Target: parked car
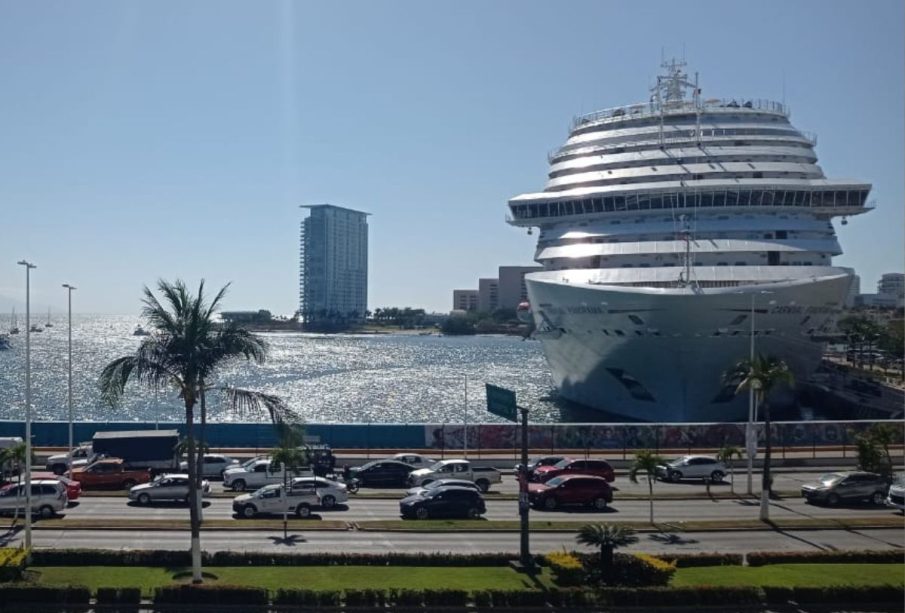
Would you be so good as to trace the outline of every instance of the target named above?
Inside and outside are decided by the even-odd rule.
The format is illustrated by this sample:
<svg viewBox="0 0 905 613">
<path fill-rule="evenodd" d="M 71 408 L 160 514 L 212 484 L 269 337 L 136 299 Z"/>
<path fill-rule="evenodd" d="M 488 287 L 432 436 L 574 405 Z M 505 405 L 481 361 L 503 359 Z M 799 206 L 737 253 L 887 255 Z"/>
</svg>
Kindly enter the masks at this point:
<svg viewBox="0 0 905 613">
<path fill-rule="evenodd" d="M 32 480 L 45 479 L 58 481 L 66 487 L 67 497 L 69 502 L 77 500 L 81 493 L 82 488 L 80 483 L 63 475 L 55 475 L 54 473 L 47 471 L 41 472 L 32 472 Z"/>
<path fill-rule="evenodd" d="M 535 483 L 529 484 L 529 501 L 534 507 L 549 510 L 553 510 L 562 506 L 577 505 L 591 506 L 599 510 L 604 510 L 613 498 L 612 490 L 605 478 L 593 476 L 575 474 L 555 477 L 544 483 Z"/>
<path fill-rule="evenodd" d="M 484 501 L 479 492 L 469 488 L 451 487 L 435 488 L 424 495 L 408 496 L 400 501 L 400 512 L 403 518 L 413 518 L 422 519 L 446 517 L 463 517 L 475 520 L 487 511 Z"/>
<path fill-rule="evenodd" d="M 713 457 L 697 455 L 686 455 L 656 467 L 656 478 L 677 482 L 686 479 L 707 479 L 718 482 L 723 480 L 728 471 L 725 465 Z"/>
<path fill-rule="evenodd" d="M 284 471 L 281 466 L 273 464 L 270 459 L 259 459 L 236 468 L 231 468 L 225 471 L 223 481 L 224 488 L 236 491 L 255 490 L 269 484 L 281 484 L 284 480 Z"/>
<path fill-rule="evenodd" d="M 823 474 L 816 483 L 802 485 L 801 490 L 802 496 L 810 503 L 825 503 L 832 506 L 844 501 L 859 501 L 866 500 L 878 505 L 883 505 L 886 501 L 889 485 L 884 477 L 876 473 L 848 471 Z"/>
<path fill-rule="evenodd" d="M 319 497 L 321 508 L 328 509 L 332 508 L 339 504 L 348 502 L 348 493 L 346 485 L 323 477 L 312 477 L 303 477 L 293 478 L 290 485 L 291 490 L 298 490 L 307 491 L 312 493 L 316 492 Z"/>
<path fill-rule="evenodd" d="M 151 477 L 150 471 L 146 469 L 125 469 L 122 460 L 114 458 L 105 458 L 87 466 L 72 469 L 72 478 L 81 483 L 83 489 L 101 488 L 128 489 L 138 484 L 150 481 Z"/>
<path fill-rule="evenodd" d="M 204 454 L 202 459 L 201 470 L 202 477 L 207 478 L 222 478 L 226 470 L 230 468 L 239 467 L 239 461 L 231 457 L 220 454 Z M 179 466 L 181 471 L 188 472 L 188 461 L 181 461 Z"/>
<path fill-rule="evenodd" d="M 187 502 L 189 498 L 190 482 L 187 474 L 167 474 L 159 476 L 151 482 L 132 487 L 129 492 L 129 499 L 144 505 L 149 504 L 153 501 L 164 500 L 174 500 Z M 202 496 L 208 495 L 210 491 L 210 483 L 206 480 L 202 480 Z"/>
<path fill-rule="evenodd" d="M 889 489 L 886 501 L 887 505 L 898 509 L 905 514 L 905 474 L 898 474 Z"/>
<path fill-rule="evenodd" d="M 362 487 L 403 487 L 413 469 L 412 465 L 392 460 L 377 460 L 358 467 L 351 468 L 349 472 L 351 479 L 356 480 Z"/>
<path fill-rule="evenodd" d="M 423 486 L 415 487 L 408 490 L 407 489 L 406 496 L 421 495 L 440 487 L 449 487 L 447 486 L 463 487 L 480 491 L 479 486 L 473 482 L 460 479 L 438 479 Z"/>
<path fill-rule="evenodd" d="M 403 462 L 412 466 L 416 469 L 429 467 L 436 463 L 436 460 L 427 457 L 417 453 L 398 453 L 386 459 Z"/>
<path fill-rule="evenodd" d="M 492 483 L 501 483 L 501 473 L 493 467 L 475 467 L 469 461 L 456 459 L 439 461 L 430 467 L 416 470 L 409 475 L 407 480 L 409 486 L 421 486 L 442 478 L 452 478 L 472 481 L 484 492 L 488 491 Z"/>
<path fill-rule="evenodd" d="M 68 499 L 66 495 L 66 486 L 56 479 L 48 480 L 39 479 L 31 482 L 31 508 L 32 514 L 37 514 L 44 518 L 49 518 L 65 509 L 68 503 Z M 26 483 L 5 485 L 0 491 L 0 513 L 9 514 L 23 513 L 26 506 Z"/>
<path fill-rule="evenodd" d="M 311 491 L 299 489 L 298 490 L 288 489 L 287 496 L 283 497 L 283 484 L 272 484 L 259 489 L 251 494 L 242 494 L 236 497 L 233 502 L 233 511 L 241 518 L 252 518 L 260 514 L 281 514 L 285 511 L 302 518 L 309 517 L 312 508 L 321 504 L 319 496 Z"/>
<path fill-rule="evenodd" d="M 54 474 L 61 475 L 67 472 L 70 466 L 73 468 L 84 466 L 99 458 L 97 454 L 93 452 L 92 442 L 83 442 L 73 449 L 71 453 L 53 455 L 49 457 L 46 463 L 46 469 Z"/>
<path fill-rule="evenodd" d="M 535 469 L 534 474 L 534 480 L 543 483 L 555 477 L 568 474 L 579 474 L 597 476 L 602 477 L 609 482 L 615 481 L 615 473 L 612 467 L 607 461 L 595 459 L 579 460 L 569 458 L 565 458 L 552 466 L 541 466 Z"/>
<path fill-rule="evenodd" d="M 533 478 L 534 472 L 536 469 L 542 466 L 552 466 L 566 458 L 560 455 L 550 455 L 548 456 L 544 456 L 537 458 L 530 459 L 527 468 L 527 472 L 529 480 Z M 516 477 L 518 477 L 518 472 L 522 465 L 519 463 L 514 466 Z"/>
</svg>

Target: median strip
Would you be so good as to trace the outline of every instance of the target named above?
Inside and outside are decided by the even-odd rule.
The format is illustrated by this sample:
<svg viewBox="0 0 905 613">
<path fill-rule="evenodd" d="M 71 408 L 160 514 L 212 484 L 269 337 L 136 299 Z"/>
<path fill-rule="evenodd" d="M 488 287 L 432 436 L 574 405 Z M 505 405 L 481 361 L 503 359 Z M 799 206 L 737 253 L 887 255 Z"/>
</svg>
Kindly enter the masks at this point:
<svg viewBox="0 0 905 613">
<path fill-rule="evenodd" d="M 136 530 L 180 531 L 190 529 L 189 520 L 119 519 L 50 519 L 34 522 L 33 529 L 58 530 Z M 282 519 L 251 519 L 247 520 L 223 519 L 203 520 L 202 530 L 250 531 L 255 530 L 282 530 L 283 524 Z M 346 531 L 352 528 L 348 521 L 322 520 L 316 518 L 300 519 L 292 517 L 287 520 L 289 526 L 294 530 L 319 531 Z"/>
</svg>

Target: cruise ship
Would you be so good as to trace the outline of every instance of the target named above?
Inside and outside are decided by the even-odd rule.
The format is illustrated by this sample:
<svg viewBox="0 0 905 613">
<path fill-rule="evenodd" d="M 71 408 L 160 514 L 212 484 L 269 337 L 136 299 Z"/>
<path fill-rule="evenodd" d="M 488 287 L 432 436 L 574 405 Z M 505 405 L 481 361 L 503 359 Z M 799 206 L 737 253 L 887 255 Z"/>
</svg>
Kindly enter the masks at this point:
<svg viewBox="0 0 905 613">
<path fill-rule="evenodd" d="M 748 98 L 707 98 L 686 72 L 684 61 L 666 61 L 647 102 L 606 109 L 574 118 L 567 141 L 548 156 L 549 174 L 544 190 L 515 196 L 508 203 L 510 224 L 539 232 L 535 259 L 545 269 L 525 276 L 531 313 L 560 396 L 586 406 L 633 419 L 657 422 L 743 421 L 748 415 L 748 398 L 725 382 L 724 373 L 753 352 L 783 358 L 801 381 L 819 365 L 826 336 L 832 331 L 853 279 L 853 270 L 832 265 L 832 258 L 842 253 L 832 222 L 869 211 L 870 183 L 826 177 L 817 162 L 816 137 L 793 126 L 784 103 Z"/>
</svg>

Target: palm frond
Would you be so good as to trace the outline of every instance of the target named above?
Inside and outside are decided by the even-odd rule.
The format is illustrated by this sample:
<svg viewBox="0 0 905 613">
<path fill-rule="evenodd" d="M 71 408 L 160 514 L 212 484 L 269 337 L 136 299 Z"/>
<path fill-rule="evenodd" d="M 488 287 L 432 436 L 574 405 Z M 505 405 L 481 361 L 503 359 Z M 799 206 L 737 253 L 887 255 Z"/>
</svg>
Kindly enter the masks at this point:
<svg viewBox="0 0 905 613">
<path fill-rule="evenodd" d="M 257 412 L 266 411 L 274 424 L 281 424 L 300 423 L 301 421 L 298 415 L 286 406 L 282 399 L 277 396 L 260 392 L 228 386 L 222 389 L 226 396 L 229 407 L 233 410 L 241 414 L 249 412 Z"/>
</svg>

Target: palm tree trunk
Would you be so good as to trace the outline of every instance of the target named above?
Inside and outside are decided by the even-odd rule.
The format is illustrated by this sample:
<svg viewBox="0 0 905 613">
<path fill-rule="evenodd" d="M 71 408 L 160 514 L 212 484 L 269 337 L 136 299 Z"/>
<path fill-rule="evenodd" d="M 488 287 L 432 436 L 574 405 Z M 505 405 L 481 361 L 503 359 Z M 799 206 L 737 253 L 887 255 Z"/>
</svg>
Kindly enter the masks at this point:
<svg viewBox="0 0 905 613">
<path fill-rule="evenodd" d="M 772 438 L 769 402 L 763 402 L 764 419 L 765 429 L 765 442 L 764 463 L 762 475 L 762 488 L 760 512 L 760 521 L 769 521 L 769 498 L 771 486 L 771 462 Z"/>
<path fill-rule="evenodd" d="M 201 560 L 200 529 L 200 518 L 198 512 L 198 489 L 190 486 L 189 494 L 191 542 L 192 576 L 192 582 L 198 584 L 203 583 Z M 195 461 L 195 454 L 196 448 L 194 436 L 194 424 L 193 399 L 186 399 L 186 431 L 189 478 L 189 484 L 195 484 L 197 472 L 197 465 Z"/>
<path fill-rule="evenodd" d="M 614 547 L 612 543 L 608 543 L 604 542 L 601 547 L 601 567 L 603 572 L 604 578 L 608 579 L 614 562 Z"/>
<path fill-rule="evenodd" d="M 649 495 L 650 517 L 650 522 L 652 526 L 654 523 L 654 516 L 653 493 L 652 494 L 653 487 L 653 481 L 652 477 L 650 473 L 648 473 Z"/>
<path fill-rule="evenodd" d="M 194 458 L 190 457 L 189 461 L 195 461 L 196 477 L 194 481 L 190 481 L 194 486 L 197 491 L 196 499 L 198 518 L 199 523 L 203 521 L 203 501 L 202 488 L 203 474 L 202 470 L 205 447 L 206 405 L 206 398 L 204 381 L 202 381 L 200 387 L 200 426 L 198 440 L 198 448 Z"/>
</svg>

